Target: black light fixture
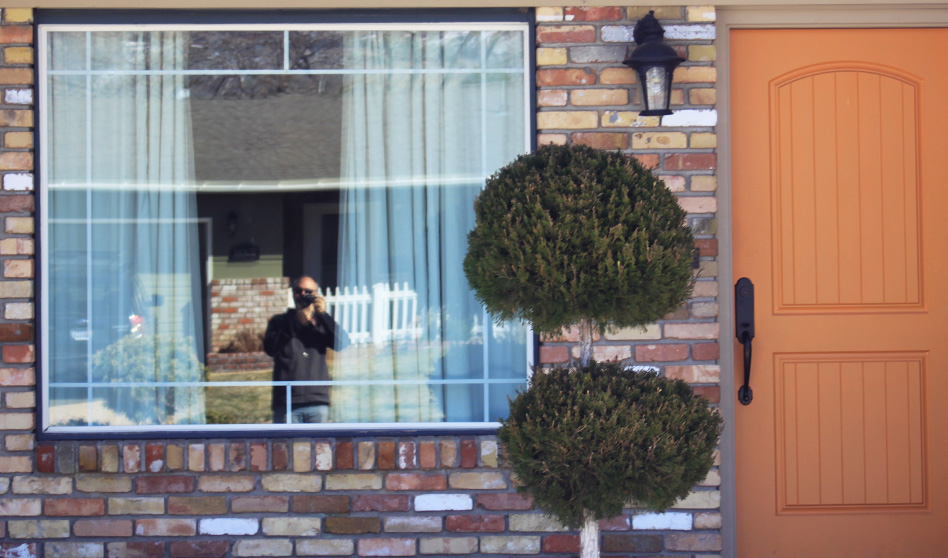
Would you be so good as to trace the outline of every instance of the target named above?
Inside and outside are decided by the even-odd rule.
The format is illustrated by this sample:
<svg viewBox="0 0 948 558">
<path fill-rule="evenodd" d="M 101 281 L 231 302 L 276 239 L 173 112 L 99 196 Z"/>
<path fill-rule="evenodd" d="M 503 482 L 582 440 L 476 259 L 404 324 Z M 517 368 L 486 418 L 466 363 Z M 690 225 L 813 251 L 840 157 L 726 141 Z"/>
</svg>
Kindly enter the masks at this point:
<svg viewBox="0 0 948 558">
<path fill-rule="evenodd" d="M 675 68 L 685 60 L 678 56 L 673 48 L 663 43 L 664 30 L 654 15 L 654 10 L 637 22 L 633 31 L 633 36 L 636 46 L 630 57 L 622 63 L 635 69 L 642 90 L 645 109 L 639 113 L 643 116 L 660 116 L 673 114 L 669 108 L 673 73 Z"/>
</svg>

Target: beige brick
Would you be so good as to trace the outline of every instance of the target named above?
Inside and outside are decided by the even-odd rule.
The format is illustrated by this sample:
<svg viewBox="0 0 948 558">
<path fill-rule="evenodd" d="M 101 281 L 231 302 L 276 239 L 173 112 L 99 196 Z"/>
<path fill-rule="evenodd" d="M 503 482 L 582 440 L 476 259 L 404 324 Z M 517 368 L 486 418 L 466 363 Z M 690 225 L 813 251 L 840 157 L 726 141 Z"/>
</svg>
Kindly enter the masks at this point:
<svg viewBox="0 0 948 558">
<path fill-rule="evenodd" d="M 288 539 L 242 539 L 235 542 L 232 549 L 233 556 L 240 557 L 273 557 L 291 556 L 293 549 L 293 543 Z"/>
<path fill-rule="evenodd" d="M 5 255 L 32 255 L 34 252 L 34 244 L 32 239 L 26 238 L 8 238 L 0 240 L 0 254 Z"/>
<path fill-rule="evenodd" d="M 112 444 L 101 447 L 101 463 L 100 467 L 102 472 L 109 472 L 114 473 L 119 471 L 119 446 Z"/>
<path fill-rule="evenodd" d="M 319 540 L 305 539 L 296 541 L 296 549 L 297 555 L 304 556 L 351 556 L 355 550 L 355 542 L 351 539 L 335 539 Z"/>
<path fill-rule="evenodd" d="M 629 101 L 627 89 L 624 88 L 620 89 L 580 89 L 571 91 L 570 96 L 570 104 L 577 106 L 621 105 L 626 105 Z"/>
<path fill-rule="evenodd" d="M 80 475 L 76 477 L 76 491 L 95 493 L 100 492 L 117 493 L 130 492 L 132 487 L 131 478 L 126 476 L 102 475 Z"/>
<path fill-rule="evenodd" d="M 6 23 L 31 23 L 33 20 L 33 12 L 32 8 L 7 8 L 3 10 L 3 21 Z"/>
<path fill-rule="evenodd" d="M 703 261 L 699 263 L 699 268 L 696 273 L 696 276 L 705 278 L 712 277 L 717 277 L 718 273 L 718 261 Z"/>
<path fill-rule="evenodd" d="M 12 539 L 29 539 L 36 538 L 40 539 L 61 538 L 68 538 L 70 535 L 69 520 L 41 520 L 37 521 L 7 521 L 7 530 L 8 536 Z"/>
<path fill-rule="evenodd" d="M 696 513 L 694 516 L 694 529 L 720 529 L 723 525 L 723 519 L 721 513 Z"/>
<path fill-rule="evenodd" d="M 567 141 L 567 134 L 537 134 L 537 145 L 545 145 L 549 144 L 556 145 L 566 145 Z"/>
<path fill-rule="evenodd" d="M 33 166 L 33 158 L 32 154 L 28 152 L 17 151 L 15 152 L 6 152 L 0 153 L 0 170 L 32 170 Z"/>
<path fill-rule="evenodd" d="M 467 490 L 505 489 L 508 485 L 506 480 L 502 474 L 498 472 L 485 473 L 467 472 L 458 472 L 449 474 L 448 481 L 450 488 L 456 489 Z"/>
<path fill-rule="evenodd" d="M 680 379 L 688 383 L 716 383 L 720 382 L 720 365 L 683 365 L 681 366 L 665 366 L 665 376 L 674 379 Z"/>
<path fill-rule="evenodd" d="M 492 440 L 485 440 L 480 442 L 480 447 L 481 461 L 484 467 L 496 468 L 499 465 L 498 460 L 498 445 L 496 441 Z"/>
<path fill-rule="evenodd" d="M 0 413 L 0 430 L 23 430 L 32 429 L 35 425 L 35 415 L 32 413 Z"/>
<path fill-rule="evenodd" d="M 665 183 L 667 188 L 673 192 L 682 192 L 686 190 L 685 185 L 685 177 L 674 175 L 662 175 L 658 177 Z"/>
<path fill-rule="evenodd" d="M 567 52 L 567 48 L 536 48 L 536 62 L 537 66 L 557 65 L 564 65 L 568 63 Z"/>
<path fill-rule="evenodd" d="M 165 513 L 165 506 L 163 498 L 153 497 L 155 498 L 148 497 L 144 498 L 108 498 L 108 513 L 111 515 L 159 515 Z"/>
<path fill-rule="evenodd" d="M 201 472 L 205 470 L 205 444 L 190 444 L 188 447 L 188 470 L 195 472 Z"/>
<path fill-rule="evenodd" d="M 593 345 L 593 358 L 599 362 L 607 362 L 627 360 L 632 357 L 631 347 L 627 345 Z M 580 347 L 571 347 L 571 353 L 574 358 L 579 358 L 580 354 Z"/>
<path fill-rule="evenodd" d="M 564 12 L 562 7 L 538 7 L 535 11 L 535 18 L 537 22 L 549 22 L 564 21 Z"/>
<path fill-rule="evenodd" d="M 30 132 L 9 132 L 4 135 L 4 143 L 5 147 L 15 149 L 28 149 L 33 147 L 33 134 Z"/>
<path fill-rule="evenodd" d="M 317 442 L 315 445 L 315 469 L 319 471 L 327 471 L 332 469 L 333 450 L 331 444 L 324 442 Z"/>
<path fill-rule="evenodd" d="M 9 64 L 33 64 L 33 48 L 29 47 L 8 47 L 4 49 L 4 63 Z"/>
<path fill-rule="evenodd" d="M 640 132 L 632 134 L 632 149 L 656 149 L 687 148 L 687 134 L 679 132 Z"/>
<path fill-rule="evenodd" d="M 690 147 L 695 148 L 717 148 L 717 138 L 715 133 L 692 133 L 690 137 Z"/>
<path fill-rule="evenodd" d="M 35 392 L 11 392 L 6 394 L 5 400 L 7 408 L 22 409 L 26 409 L 35 407 Z"/>
<path fill-rule="evenodd" d="M 682 18 L 681 8 L 677 7 L 664 7 L 642 6 L 629 6 L 627 9 L 627 19 L 632 20 L 636 20 L 640 19 L 649 13 L 649 11 L 654 11 L 654 17 L 660 20 L 676 20 Z"/>
<path fill-rule="evenodd" d="M 39 516 L 41 512 L 41 499 L 20 499 L 6 498 L 0 500 L 0 516 Z"/>
<path fill-rule="evenodd" d="M 264 475 L 261 480 L 263 489 L 269 492 L 317 492 L 321 491 L 322 485 L 322 476 L 317 474 L 286 474 L 276 473 L 272 474 Z"/>
<path fill-rule="evenodd" d="M 262 521 L 263 534 L 270 536 L 296 536 L 313 537 L 318 536 L 321 532 L 321 518 L 297 517 L 276 517 L 274 518 L 264 518 Z"/>
<path fill-rule="evenodd" d="M 214 493 L 227 492 L 249 492 L 255 489 L 255 480 L 254 476 L 248 475 L 213 475 L 211 476 L 200 476 L 198 480 L 198 489 L 202 492 L 210 492 Z"/>
<path fill-rule="evenodd" d="M 293 470 L 297 472 L 308 472 L 312 470 L 312 448 L 310 442 L 297 442 L 293 444 Z"/>
<path fill-rule="evenodd" d="M 714 61 L 716 57 L 716 48 L 712 45 L 690 45 L 688 48 L 688 61 L 694 61 L 707 62 Z"/>
<path fill-rule="evenodd" d="M 602 127 L 607 128 L 613 128 L 617 127 L 622 128 L 639 128 L 658 127 L 660 124 L 660 117 L 648 116 L 643 117 L 636 111 L 604 111 L 601 120 Z"/>
<path fill-rule="evenodd" d="M 326 475 L 326 490 L 380 490 L 382 487 L 382 476 L 378 474 L 364 473 L 356 473 L 354 474 L 332 474 Z"/>
<path fill-rule="evenodd" d="M 721 478 L 720 474 L 718 470 L 712 469 L 707 475 L 698 485 L 704 487 L 716 487 L 720 486 L 721 482 Z"/>
<path fill-rule="evenodd" d="M 195 520 L 191 519 L 181 519 L 158 518 L 154 519 L 139 519 L 135 521 L 135 528 L 134 533 L 139 536 L 172 536 L 193 537 L 197 533 Z"/>
<path fill-rule="evenodd" d="M 28 451 L 34 449 L 35 440 L 33 434 L 16 434 L 14 435 L 9 435 L 5 437 L 5 447 L 7 451 Z"/>
<path fill-rule="evenodd" d="M 33 260 L 12 260 L 8 259 L 3 261 L 3 276 L 7 278 L 33 278 Z"/>
<path fill-rule="evenodd" d="M 568 99 L 568 94 L 566 90 L 556 89 L 551 90 L 545 89 L 538 92 L 537 100 L 538 106 L 554 106 L 559 107 L 566 106 Z"/>
<path fill-rule="evenodd" d="M 9 303 L 4 306 L 4 318 L 11 320 L 24 320 L 33 318 L 33 307 L 32 303 L 18 302 L 20 303 Z"/>
<path fill-rule="evenodd" d="M 713 318 L 718 316 L 719 308 L 718 304 L 715 302 L 697 302 L 692 304 L 691 313 L 696 318 Z"/>
<path fill-rule="evenodd" d="M 0 110 L 0 126 L 7 127 L 32 127 L 34 122 L 33 111 L 31 110 L 7 109 L 9 110 Z M 15 84 L 31 84 L 33 77 L 33 70 L 26 68 L 7 68 L 5 69 L 0 69 L 0 84 L 12 85 Z"/>
<path fill-rule="evenodd" d="M 511 514 L 509 517 L 509 531 L 550 532 L 565 531 L 566 527 L 551 517 L 544 514 Z"/>
<path fill-rule="evenodd" d="M 690 191 L 712 192 L 717 190 L 717 179 L 715 176 L 705 175 L 697 175 L 691 177 L 690 186 Z"/>
<path fill-rule="evenodd" d="M 712 22 L 716 21 L 716 16 L 715 7 L 712 5 L 707 5 L 703 6 L 690 6 L 686 8 L 686 20 L 690 22 Z"/>
<path fill-rule="evenodd" d="M 443 529 L 441 517 L 414 516 L 391 516 L 384 519 L 384 531 L 392 533 L 439 533 Z"/>
<path fill-rule="evenodd" d="M 717 77 L 716 68 L 709 66 L 680 66 L 674 71 L 674 83 L 715 83 Z"/>
<path fill-rule="evenodd" d="M 717 491 L 694 491 L 684 498 L 678 501 L 673 507 L 675 509 L 716 509 L 720 508 L 720 493 Z"/>
<path fill-rule="evenodd" d="M 538 129 L 583 129 L 596 128 L 598 123 L 598 113 L 594 111 L 547 111 L 537 113 L 537 125 Z"/>
<path fill-rule="evenodd" d="M 664 333 L 666 338 L 671 339 L 717 339 L 719 335 L 720 325 L 716 323 L 669 323 L 664 326 Z"/>
<path fill-rule="evenodd" d="M 423 538 L 419 540 L 419 550 L 421 554 L 472 554 L 478 551 L 478 541 L 476 537 L 438 537 L 436 538 Z"/>
<path fill-rule="evenodd" d="M 18 494 L 47 495 L 54 495 L 71 494 L 73 491 L 73 479 L 68 477 L 47 477 L 15 476 L 12 485 L 13 493 Z"/>
<path fill-rule="evenodd" d="M 698 88 L 689 90 L 689 102 L 694 105 L 714 105 L 716 102 L 716 90 L 709 88 Z"/>
<path fill-rule="evenodd" d="M 606 330 L 604 334 L 605 339 L 610 340 L 630 341 L 649 340 L 656 340 L 661 339 L 661 330 L 659 324 L 649 324 L 643 327 L 621 328 L 613 332 Z"/>
<path fill-rule="evenodd" d="M 16 234 L 32 234 L 34 231 L 34 220 L 30 217 L 8 217 L 5 221 L 5 232 Z"/>
<path fill-rule="evenodd" d="M 681 196 L 678 201 L 680 206 L 688 213 L 696 214 L 709 213 L 717 213 L 717 198 L 709 196 Z"/>
<path fill-rule="evenodd" d="M 481 539 L 481 553 L 488 554 L 500 554 L 504 555 L 521 554 L 536 554 L 540 552 L 540 536 L 483 536 Z"/>
</svg>

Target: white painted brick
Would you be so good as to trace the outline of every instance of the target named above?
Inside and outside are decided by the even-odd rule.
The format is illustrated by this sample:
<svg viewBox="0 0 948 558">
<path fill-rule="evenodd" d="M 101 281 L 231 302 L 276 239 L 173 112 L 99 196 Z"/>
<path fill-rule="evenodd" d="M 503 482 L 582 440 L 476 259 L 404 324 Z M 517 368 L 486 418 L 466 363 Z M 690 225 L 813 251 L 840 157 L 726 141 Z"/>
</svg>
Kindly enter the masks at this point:
<svg viewBox="0 0 948 558">
<path fill-rule="evenodd" d="M 25 543 L 15 546 L 9 546 L 3 549 L 6 552 L 3 557 L 16 558 L 35 558 L 36 555 L 30 550 L 30 545 Z"/>
<path fill-rule="evenodd" d="M 416 511 L 448 511 L 473 510 L 473 501 L 470 495 L 463 494 L 425 494 L 416 496 L 414 500 L 414 507 Z"/>
<path fill-rule="evenodd" d="M 648 513 L 632 516 L 632 523 L 633 529 L 640 530 L 692 530 L 692 515 L 688 513 L 672 512 L 665 513 Z"/>
<path fill-rule="evenodd" d="M 315 469 L 319 471 L 327 471 L 332 469 L 332 449 L 329 443 L 317 442 L 315 445 Z"/>
<path fill-rule="evenodd" d="M 13 191 L 31 191 L 34 187 L 34 178 L 32 173 L 10 173 L 3 176 L 3 189 Z"/>
<path fill-rule="evenodd" d="M 665 31 L 664 40 L 698 40 L 702 39 L 711 40 L 717 38 L 714 24 L 703 24 L 701 25 L 672 25 L 664 26 Z"/>
<path fill-rule="evenodd" d="M 659 368 L 654 366 L 640 365 L 631 366 L 626 368 L 631 370 L 636 373 L 649 372 L 655 372 L 655 373 L 659 372 Z"/>
<path fill-rule="evenodd" d="M 666 126 L 670 127 L 675 126 L 689 127 L 698 126 L 715 126 L 717 123 L 717 111 L 713 109 L 703 109 L 699 110 L 675 110 L 673 114 L 662 117 L 662 126 Z"/>
<path fill-rule="evenodd" d="M 28 88 L 26 89 L 9 89 L 5 91 L 5 102 L 9 104 L 33 104 L 33 90 Z"/>
<path fill-rule="evenodd" d="M 259 522 L 255 519 L 217 518 L 200 519 L 199 528 L 199 533 L 206 535 L 253 535 L 257 533 L 259 529 Z"/>
</svg>

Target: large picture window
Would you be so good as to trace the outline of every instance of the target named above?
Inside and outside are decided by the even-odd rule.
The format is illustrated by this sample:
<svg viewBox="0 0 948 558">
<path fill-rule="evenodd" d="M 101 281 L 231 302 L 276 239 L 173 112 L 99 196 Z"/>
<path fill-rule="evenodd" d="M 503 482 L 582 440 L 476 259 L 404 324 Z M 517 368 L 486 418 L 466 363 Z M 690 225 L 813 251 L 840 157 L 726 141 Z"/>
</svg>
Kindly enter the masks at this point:
<svg viewBox="0 0 948 558">
<path fill-rule="evenodd" d="M 526 382 L 532 348 L 530 332 L 520 323 L 493 324 L 466 284 L 461 265 L 474 219 L 473 201 L 488 175 L 529 148 L 528 26 L 524 22 L 450 24 L 80 25 L 48 24 L 39 26 L 41 313 L 40 351 L 43 392 L 43 429 L 49 432 L 318 428 L 322 429 L 485 428 L 507 413 L 507 398 Z M 306 294 L 320 298 L 326 312 L 294 323 Z M 293 412 L 311 403 L 314 392 L 324 413 L 315 427 Z"/>
</svg>

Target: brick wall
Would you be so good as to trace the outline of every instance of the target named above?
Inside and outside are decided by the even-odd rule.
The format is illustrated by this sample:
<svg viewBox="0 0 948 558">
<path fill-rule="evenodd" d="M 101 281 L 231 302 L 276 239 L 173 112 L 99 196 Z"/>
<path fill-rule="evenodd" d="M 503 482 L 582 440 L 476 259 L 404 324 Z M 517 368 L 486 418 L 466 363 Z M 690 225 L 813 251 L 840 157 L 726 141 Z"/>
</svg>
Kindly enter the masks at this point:
<svg viewBox="0 0 948 558">
<path fill-rule="evenodd" d="M 515 492 L 493 437 L 344 438 L 140 440 L 35 442 L 33 311 L 32 13 L 28 10 L 3 9 L 0 29 L 2 106 L 0 110 L 0 184 L 0 212 L 4 227 L 0 240 L 2 319 L 0 323 L 0 439 L 0 557 L 315 556 L 515 555 L 570 556 L 578 552 L 578 534 L 563 530 Z M 675 115 L 663 119 L 639 117 L 629 91 L 633 73 L 623 65 L 634 22 L 646 12 L 638 7 L 538 8 L 538 121 L 540 142 L 579 142 L 620 149 L 656 168 L 679 197 L 698 239 L 701 259 L 694 299 L 677 312 L 643 330 L 620 331 L 595 340 L 596 358 L 658 368 L 668 375 L 683 378 L 716 403 L 719 391 L 715 216 L 714 10 L 707 7 L 659 8 L 656 13 L 668 31 L 666 38 L 689 60 L 676 72 Z M 689 497 L 664 514 L 641 514 L 631 510 L 602 524 L 604 556 L 715 557 L 721 549 L 720 479 L 716 467 Z M 561 363 L 575 357 L 575 335 L 568 331 L 541 344 L 542 363 Z"/>
<path fill-rule="evenodd" d="M 266 330 L 267 322 L 271 316 L 284 312 L 287 307 L 286 291 L 289 286 L 289 279 L 284 277 L 277 278 L 225 279 L 211 281 L 210 303 L 211 313 L 211 346 L 208 352 L 216 352 L 230 344 L 240 331 L 246 330 L 261 334 Z"/>
</svg>

